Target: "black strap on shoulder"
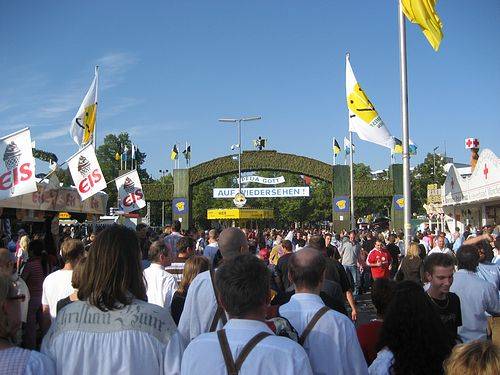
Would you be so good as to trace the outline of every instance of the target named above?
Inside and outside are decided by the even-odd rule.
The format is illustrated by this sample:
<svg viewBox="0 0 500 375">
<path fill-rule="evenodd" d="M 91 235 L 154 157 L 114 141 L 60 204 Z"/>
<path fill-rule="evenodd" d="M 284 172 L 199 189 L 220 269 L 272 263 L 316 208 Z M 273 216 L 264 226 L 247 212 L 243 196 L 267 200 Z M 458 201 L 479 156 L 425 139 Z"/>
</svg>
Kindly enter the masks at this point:
<svg viewBox="0 0 500 375">
<path fill-rule="evenodd" d="M 302 333 L 299 338 L 299 344 L 303 345 L 306 339 L 312 330 L 319 320 L 326 312 L 330 310 L 327 306 L 323 306 L 322 308 L 317 311 L 313 317 L 309 322 Z"/>
<path fill-rule="evenodd" d="M 227 322 L 227 318 L 223 309 L 218 300 L 217 291 L 215 283 L 215 277 L 213 269 L 212 268 L 208 271 L 210 272 L 210 277 L 212 284 L 217 304 L 217 308 L 214 316 L 211 323 L 210 327 L 209 332 L 214 332 L 217 328 L 217 327 L 219 320 L 221 320 L 224 326 Z"/>
<path fill-rule="evenodd" d="M 218 338 L 227 370 L 229 375 L 238 375 L 245 360 L 258 343 L 271 334 L 267 332 L 261 332 L 251 338 L 247 344 L 245 345 L 235 361 L 233 359 L 230 349 L 226 334 L 224 329 L 217 331 Z"/>
</svg>

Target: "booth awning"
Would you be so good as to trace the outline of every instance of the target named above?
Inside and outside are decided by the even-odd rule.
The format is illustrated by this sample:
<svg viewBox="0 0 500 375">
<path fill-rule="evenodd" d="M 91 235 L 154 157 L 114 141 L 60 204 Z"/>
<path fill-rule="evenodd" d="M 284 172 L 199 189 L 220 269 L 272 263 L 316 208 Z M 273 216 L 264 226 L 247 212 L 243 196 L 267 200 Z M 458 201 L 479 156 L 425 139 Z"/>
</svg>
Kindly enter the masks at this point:
<svg viewBox="0 0 500 375">
<path fill-rule="evenodd" d="M 226 209 L 207 209 L 207 217 L 209 220 L 226 219 L 274 219 L 274 211 L 270 209 L 249 209 L 241 208 L 243 209 L 233 208 Z"/>
</svg>

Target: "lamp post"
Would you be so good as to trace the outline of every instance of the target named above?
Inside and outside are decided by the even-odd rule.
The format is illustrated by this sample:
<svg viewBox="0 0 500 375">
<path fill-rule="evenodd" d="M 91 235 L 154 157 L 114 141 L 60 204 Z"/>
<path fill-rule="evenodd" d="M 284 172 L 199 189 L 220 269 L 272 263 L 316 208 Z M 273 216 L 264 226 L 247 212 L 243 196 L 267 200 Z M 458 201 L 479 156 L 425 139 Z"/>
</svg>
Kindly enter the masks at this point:
<svg viewBox="0 0 500 375">
<path fill-rule="evenodd" d="M 162 226 L 162 230 L 164 229 L 165 211 L 164 212 L 165 206 L 165 202 L 166 201 L 162 200 L 162 213 L 161 218 Z M 160 169 L 159 172 L 161 175 L 161 177 L 165 177 L 169 171 L 168 169 L 163 169 L 165 170 Z"/>
<path fill-rule="evenodd" d="M 435 183 L 436 181 L 436 172 L 435 174 L 436 166 L 436 152 L 439 148 L 439 146 L 438 146 L 433 149 L 433 178 Z"/>
<path fill-rule="evenodd" d="M 243 122 L 260 120 L 263 117 L 259 116 L 255 116 L 251 117 L 246 117 L 237 119 L 235 118 L 222 118 L 217 121 L 227 123 L 236 123 L 238 127 L 238 143 L 232 146 L 238 147 L 239 154 L 238 155 L 238 193 L 241 193 L 241 157 L 242 153 L 241 134 L 241 123 Z"/>
</svg>

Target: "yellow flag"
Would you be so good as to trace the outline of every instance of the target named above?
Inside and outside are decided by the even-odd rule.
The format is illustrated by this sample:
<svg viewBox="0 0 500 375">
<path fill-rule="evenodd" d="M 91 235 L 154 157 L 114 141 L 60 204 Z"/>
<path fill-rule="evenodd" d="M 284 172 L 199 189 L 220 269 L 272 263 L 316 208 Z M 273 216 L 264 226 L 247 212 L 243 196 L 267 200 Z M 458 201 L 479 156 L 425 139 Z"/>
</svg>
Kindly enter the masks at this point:
<svg viewBox="0 0 500 375">
<path fill-rule="evenodd" d="M 178 157 L 178 150 L 176 145 L 174 145 L 170 155 L 171 160 L 176 160 Z"/>
<path fill-rule="evenodd" d="M 437 0 L 399 0 L 401 1 L 404 13 L 410 22 L 418 24 L 429 42 L 435 51 L 439 50 L 440 43 L 443 37 L 442 27 L 443 25 L 435 9 Z"/>
</svg>

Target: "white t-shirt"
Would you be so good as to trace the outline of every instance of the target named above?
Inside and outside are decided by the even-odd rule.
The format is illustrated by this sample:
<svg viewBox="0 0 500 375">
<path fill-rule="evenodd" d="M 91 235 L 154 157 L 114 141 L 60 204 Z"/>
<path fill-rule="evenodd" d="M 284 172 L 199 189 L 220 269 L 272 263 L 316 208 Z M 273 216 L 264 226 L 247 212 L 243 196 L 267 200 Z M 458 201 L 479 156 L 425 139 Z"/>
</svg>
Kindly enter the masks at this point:
<svg viewBox="0 0 500 375">
<path fill-rule="evenodd" d="M 50 309 L 50 313 L 52 321 L 55 319 L 57 311 L 57 302 L 62 299 L 66 298 L 74 292 L 71 282 L 73 271 L 71 270 L 58 270 L 48 275 L 43 282 L 42 305 L 48 305 Z"/>
<path fill-rule="evenodd" d="M 446 248 L 441 249 L 437 246 L 433 248 L 428 254 L 429 255 L 437 253 L 441 253 L 446 254 L 451 256 L 455 255 L 454 254 L 450 249 L 445 247 Z"/>
</svg>

